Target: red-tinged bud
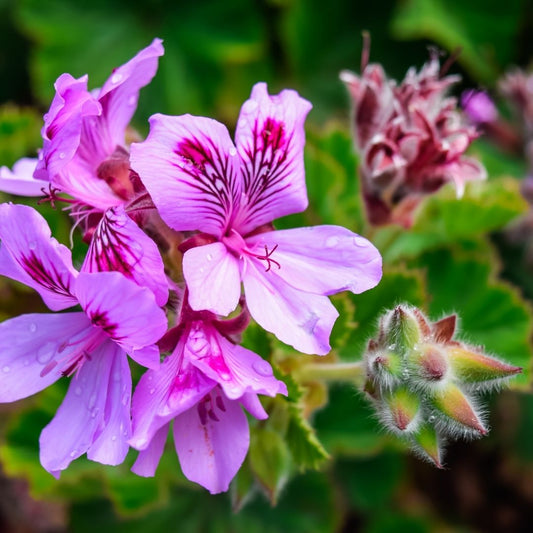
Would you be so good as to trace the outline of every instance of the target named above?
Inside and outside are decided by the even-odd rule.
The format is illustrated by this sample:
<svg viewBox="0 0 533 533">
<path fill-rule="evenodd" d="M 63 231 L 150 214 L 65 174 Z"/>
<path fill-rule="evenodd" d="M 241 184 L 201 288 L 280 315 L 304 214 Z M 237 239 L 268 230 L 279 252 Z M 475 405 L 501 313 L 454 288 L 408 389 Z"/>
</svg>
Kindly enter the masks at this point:
<svg viewBox="0 0 533 533">
<path fill-rule="evenodd" d="M 366 360 L 367 372 L 368 377 L 374 381 L 376 386 L 380 388 L 390 388 L 393 384 L 398 382 L 401 377 L 402 369 L 402 357 L 395 352 L 388 350 L 367 353 L 365 356 Z"/>
<path fill-rule="evenodd" d="M 392 430 L 404 433 L 416 432 L 420 413 L 421 403 L 418 396 L 405 387 L 401 387 L 384 395 L 384 403 L 387 410 L 382 414 L 382 418 Z"/>
<path fill-rule="evenodd" d="M 456 422 L 465 427 L 475 431 L 481 435 L 486 435 L 487 431 L 479 417 L 474 407 L 463 391 L 453 383 L 449 383 L 437 392 L 432 399 L 432 405 L 449 419 Z"/>
<path fill-rule="evenodd" d="M 454 334 L 456 329 L 457 316 L 454 314 L 440 320 L 436 322 L 432 325 L 432 331 L 434 340 L 438 343 L 446 343 L 452 340 Z"/>
<path fill-rule="evenodd" d="M 466 384 L 475 384 L 490 387 L 498 384 L 498 381 L 512 376 L 521 372 L 522 368 L 507 364 L 495 358 L 472 350 L 467 347 L 457 346 L 451 346 L 446 349 L 450 364 L 456 377 Z"/>
<path fill-rule="evenodd" d="M 413 434 L 414 450 L 427 459 L 434 463 L 437 468 L 443 468 L 442 464 L 443 446 L 442 439 L 433 425 L 429 424 L 424 424 L 419 428 L 417 432 Z"/>
<path fill-rule="evenodd" d="M 449 366 L 447 360 L 446 353 L 436 345 L 432 344 L 427 344 L 419 347 L 418 351 L 413 351 L 409 359 L 411 372 L 425 381 L 432 382 L 440 382 L 445 378 Z"/>
</svg>

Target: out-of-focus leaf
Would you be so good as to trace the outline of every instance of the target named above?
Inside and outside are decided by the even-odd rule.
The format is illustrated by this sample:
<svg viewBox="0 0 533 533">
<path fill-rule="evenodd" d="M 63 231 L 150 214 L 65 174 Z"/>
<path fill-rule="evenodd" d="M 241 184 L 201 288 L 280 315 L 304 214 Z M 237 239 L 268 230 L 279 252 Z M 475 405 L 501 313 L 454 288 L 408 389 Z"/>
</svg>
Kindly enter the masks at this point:
<svg viewBox="0 0 533 533">
<path fill-rule="evenodd" d="M 339 460 L 335 466 L 335 475 L 342 483 L 354 507 L 367 510 L 375 510 L 385 507 L 392 497 L 404 472 L 404 464 L 403 457 L 397 454 L 385 453 L 375 457 L 363 459 Z"/>
<path fill-rule="evenodd" d="M 313 423 L 319 438 L 329 452 L 333 455 L 342 455 L 363 457 L 372 456 L 379 452 L 390 439 L 388 436 L 384 435 L 380 425 L 375 418 L 374 411 L 361 393 L 352 386 L 344 384 L 335 384 L 330 391 L 330 401 L 324 409 L 316 413 Z"/>
<path fill-rule="evenodd" d="M 0 166 L 4 165 L 10 167 L 12 166 L 14 162 L 23 157 L 37 157 L 37 149 L 41 143 L 40 130 L 42 123 L 42 117 L 35 111 L 29 108 L 20 108 L 8 104 L 0 107 Z"/>
<path fill-rule="evenodd" d="M 368 533 L 396 533 L 400 531 L 409 531 L 409 533 L 430 533 L 435 530 L 435 526 L 429 520 L 413 516 L 408 516 L 402 513 L 396 513 L 385 509 L 384 512 L 370 514 L 370 522 L 363 532 Z"/>
<path fill-rule="evenodd" d="M 433 318 L 456 312 L 460 318 L 460 324 L 462 333 L 459 338 L 474 345 L 484 345 L 487 352 L 500 356 L 511 363 L 523 368 L 523 372 L 511 381 L 512 387 L 524 387 L 530 383 L 531 377 L 532 349 L 530 343 L 533 333 L 533 315 L 531 307 L 521 296 L 518 290 L 504 282 L 496 280 L 493 269 L 496 265 L 484 256 L 480 258 L 473 254 L 464 254 L 454 253 L 448 250 L 440 250 L 425 254 L 416 264 L 427 268 L 428 293 L 432 296 L 429 307 L 430 315 Z"/>
<path fill-rule="evenodd" d="M 386 261 L 392 262 L 404 257 L 412 257 L 431 249 L 464 239 L 472 239 L 500 229 L 529 208 L 521 193 L 519 182 L 510 178 L 467 184 L 464 196 L 458 200 L 452 187 L 446 187 L 434 195 L 424 200 L 413 226 L 409 231 L 396 227 L 388 227 L 375 232 L 375 245 L 381 250 Z"/>
<path fill-rule="evenodd" d="M 404 39 L 431 39 L 449 51 L 453 51 L 458 47 L 462 48 L 459 60 L 470 73 L 481 82 L 489 83 L 495 80 L 503 67 L 513 62 L 514 56 L 514 38 L 517 33 L 527 9 L 526 4 L 523 0 L 511 0 L 504 4 L 496 0 L 472 0 L 466 3 L 459 0 L 405 0 L 398 3 L 398 9 L 392 27 L 395 36 Z"/>
</svg>

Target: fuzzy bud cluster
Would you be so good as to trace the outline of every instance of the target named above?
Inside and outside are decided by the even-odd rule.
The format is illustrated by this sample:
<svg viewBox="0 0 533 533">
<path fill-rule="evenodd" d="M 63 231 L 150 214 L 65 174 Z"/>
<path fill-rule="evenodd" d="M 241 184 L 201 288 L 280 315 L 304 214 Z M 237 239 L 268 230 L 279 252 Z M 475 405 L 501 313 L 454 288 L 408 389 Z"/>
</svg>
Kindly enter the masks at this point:
<svg viewBox="0 0 533 533">
<path fill-rule="evenodd" d="M 510 377 L 521 372 L 521 368 L 510 365 L 496 358 L 484 354 L 479 347 L 473 347 L 453 339 L 456 328 L 457 315 L 450 315 L 432 324 L 417 308 L 400 305 L 394 309 L 386 312 L 380 321 L 378 339 L 369 341 L 365 357 L 367 377 L 365 390 L 372 400 L 380 420 L 388 430 L 408 441 L 415 452 L 430 460 L 440 468 L 442 464 L 443 447 L 446 441 L 461 438 L 476 438 L 487 434 L 486 415 L 480 400 L 480 393 L 497 388 Z"/>
</svg>

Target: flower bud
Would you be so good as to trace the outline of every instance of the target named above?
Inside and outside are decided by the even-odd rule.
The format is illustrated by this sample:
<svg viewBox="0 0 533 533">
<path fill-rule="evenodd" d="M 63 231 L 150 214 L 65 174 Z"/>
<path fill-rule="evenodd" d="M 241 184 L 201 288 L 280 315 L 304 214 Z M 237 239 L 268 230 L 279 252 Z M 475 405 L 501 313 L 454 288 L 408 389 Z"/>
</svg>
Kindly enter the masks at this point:
<svg viewBox="0 0 533 533">
<path fill-rule="evenodd" d="M 421 406 L 421 402 L 418 396 L 405 387 L 400 387 L 385 394 L 383 398 L 385 410 L 382 414 L 382 419 L 391 430 L 405 433 L 409 433 L 416 431 L 420 417 Z"/>
<path fill-rule="evenodd" d="M 409 355 L 409 367 L 411 371 L 411 376 L 422 380 L 423 384 L 441 382 L 446 376 L 449 366 L 446 353 L 440 349 L 438 345 L 432 344 L 425 344 L 417 350 L 413 350 Z"/>
<path fill-rule="evenodd" d="M 487 430 L 484 426 L 472 402 L 460 388 L 452 383 L 447 383 L 446 386 L 439 390 L 433 397 L 431 402 L 434 408 L 438 410 L 445 418 L 446 422 L 450 421 L 460 424 L 459 429 L 469 429 L 481 435 L 487 434 Z"/>
<path fill-rule="evenodd" d="M 498 384 L 504 379 L 512 376 L 521 372 L 521 368 L 503 362 L 493 357 L 476 352 L 467 347 L 457 346 L 450 346 L 447 351 L 449 361 L 454 374 L 462 383 L 481 385 L 488 389 Z"/>
<path fill-rule="evenodd" d="M 417 343 L 421 340 L 422 335 L 419 322 L 415 316 L 411 313 L 407 307 L 401 306 L 397 306 L 394 310 L 389 313 L 388 317 L 385 321 L 386 334 L 390 344 L 395 346 L 396 350 L 403 354 L 414 348 Z"/>
<path fill-rule="evenodd" d="M 414 451 L 418 453 L 423 457 L 434 463 L 437 468 L 442 468 L 443 444 L 443 439 L 438 433 L 433 425 L 426 423 L 419 428 L 417 432 L 413 434 L 413 445 Z"/>
</svg>

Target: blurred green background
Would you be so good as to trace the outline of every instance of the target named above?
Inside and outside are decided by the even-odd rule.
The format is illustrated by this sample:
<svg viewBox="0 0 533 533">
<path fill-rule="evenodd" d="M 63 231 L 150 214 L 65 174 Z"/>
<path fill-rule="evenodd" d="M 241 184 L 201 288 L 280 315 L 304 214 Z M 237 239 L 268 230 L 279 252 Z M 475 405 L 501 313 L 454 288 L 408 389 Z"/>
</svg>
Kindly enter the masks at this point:
<svg viewBox="0 0 533 533">
<path fill-rule="evenodd" d="M 527 368 L 516 389 L 492 400 L 490 437 L 478 442 L 453 444 L 449 449 L 444 472 L 416 459 L 380 430 L 365 402 L 351 384 L 334 384 L 327 393 L 321 383 L 307 385 L 305 402 L 321 406 L 329 393 L 329 402 L 310 419 L 329 457 L 317 446 L 300 462 L 288 430 L 280 432 L 275 412 L 268 425 L 254 428 L 252 451 L 230 494 L 211 496 L 183 480 L 174 452 L 165 455 L 155 479 L 141 479 L 128 472 L 128 465 L 113 469 L 78 459 L 57 483 L 38 464 L 38 434 L 58 406 L 67 384 L 61 383 L 35 398 L 0 408 L 0 532 L 160 531 L 266 533 L 520 531 L 533 512 L 533 398 L 526 393 L 530 382 L 533 283 L 530 270 L 521 260 L 523 250 L 505 246 L 498 231 L 527 209 L 517 189 L 526 164 L 479 140 L 472 150 L 488 167 L 490 179 L 484 186 L 470 189 L 461 205 L 447 189 L 426 204 L 411 232 L 387 229 L 372 236 L 387 261 L 384 280 L 377 290 L 356 298 L 341 296 L 334 300 L 342 315 L 332 338 L 337 358 L 356 360 L 381 311 L 402 300 L 421 306 L 437 318 L 445 311 L 459 310 L 468 339 Z M 533 4 L 525 0 L 389 0 L 370 2 L 347 0 L 205 0 L 168 2 L 163 0 L 0 0 L 0 164 L 10 165 L 22 156 L 33 155 L 39 146 L 42 117 L 54 95 L 53 81 L 65 71 L 77 76 L 88 73 L 91 88 L 100 86 L 112 71 L 157 37 L 164 39 L 165 53 L 153 83 L 142 91 L 134 126 L 146 134 L 148 117 L 155 112 L 212 116 L 233 128 L 242 104 L 256 81 L 267 81 L 271 92 L 293 87 L 314 104 L 307 123 L 306 165 L 311 206 L 308 212 L 279 222 L 281 227 L 323 222 L 341 224 L 365 234 L 356 176 L 357 162 L 351 148 L 348 97 L 337 75 L 343 69 L 359 70 L 362 30 L 371 31 L 371 61 L 382 63 L 389 76 L 400 80 L 412 64 L 419 68 L 428 57 L 428 46 L 437 46 L 449 53 L 459 47 L 463 49 L 451 72 L 464 77 L 456 92 L 467 87 L 494 88 L 496 80 L 512 65 L 527 66 L 533 57 Z M 45 309 L 38 297 L 18 285 L 0 282 L 0 318 Z M 42 206 L 58 239 L 68 242 L 69 221 L 64 214 Z M 249 346 L 266 356 L 284 350 L 252 329 L 246 340 Z"/>
</svg>

